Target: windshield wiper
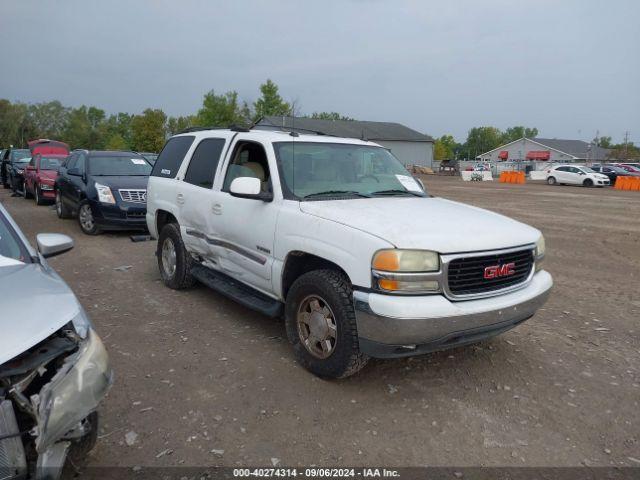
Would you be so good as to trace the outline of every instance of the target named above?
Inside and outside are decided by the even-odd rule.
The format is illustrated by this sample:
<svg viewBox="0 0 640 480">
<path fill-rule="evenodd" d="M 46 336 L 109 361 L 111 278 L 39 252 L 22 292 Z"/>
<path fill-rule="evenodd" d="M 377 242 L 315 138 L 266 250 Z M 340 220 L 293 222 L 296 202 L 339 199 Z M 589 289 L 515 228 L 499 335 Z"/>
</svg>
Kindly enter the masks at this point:
<svg viewBox="0 0 640 480">
<path fill-rule="evenodd" d="M 404 194 L 408 194 L 420 197 L 424 197 L 425 195 L 421 193 L 407 190 L 395 189 L 391 189 L 387 190 L 384 190 L 373 192 L 372 191 L 372 195 L 387 195 Z"/>
<path fill-rule="evenodd" d="M 361 192 L 344 190 L 330 190 L 328 191 L 319 192 L 308 194 L 301 198 L 305 199 L 320 196 L 345 195 L 350 195 L 362 197 L 366 198 L 370 198 L 370 196 Z"/>
</svg>

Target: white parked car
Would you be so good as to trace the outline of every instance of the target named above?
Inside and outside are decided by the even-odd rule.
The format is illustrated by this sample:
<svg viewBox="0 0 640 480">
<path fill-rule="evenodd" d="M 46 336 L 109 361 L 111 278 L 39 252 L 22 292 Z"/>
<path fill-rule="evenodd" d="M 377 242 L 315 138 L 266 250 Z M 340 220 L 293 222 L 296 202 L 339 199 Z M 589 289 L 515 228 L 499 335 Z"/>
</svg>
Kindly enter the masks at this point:
<svg viewBox="0 0 640 480">
<path fill-rule="evenodd" d="M 495 213 L 428 195 L 390 151 L 374 143 L 352 139 L 274 131 L 194 130 L 171 137 L 160 154 L 149 179 L 146 218 L 150 234 L 158 240 L 157 259 L 161 276 L 166 286 L 176 289 L 192 286 L 196 280 L 265 315 L 285 317 L 287 335 L 302 366 L 322 377 L 345 377 L 361 369 L 370 357 L 397 357 L 415 355 L 476 342 L 501 333 L 530 318 L 546 300 L 552 286 L 551 276 L 540 267 L 546 246 L 539 230 Z"/>
<path fill-rule="evenodd" d="M 608 177 L 587 167 L 581 166 L 562 165 L 556 166 L 548 170 L 546 178 L 548 184 L 551 185 L 559 184 L 580 185 L 587 187 L 591 187 L 595 186 L 602 187 L 610 185 L 610 181 Z"/>
</svg>

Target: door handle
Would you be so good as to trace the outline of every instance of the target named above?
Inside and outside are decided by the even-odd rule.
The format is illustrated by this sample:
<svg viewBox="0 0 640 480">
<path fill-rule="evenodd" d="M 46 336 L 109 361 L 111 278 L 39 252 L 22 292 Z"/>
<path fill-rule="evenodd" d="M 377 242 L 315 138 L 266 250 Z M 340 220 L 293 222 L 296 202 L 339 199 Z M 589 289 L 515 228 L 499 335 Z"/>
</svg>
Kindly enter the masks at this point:
<svg viewBox="0 0 640 480">
<path fill-rule="evenodd" d="M 222 213 L 222 205 L 218 203 L 212 205 L 212 212 L 217 215 L 221 215 Z"/>
<path fill-rule="evenodd" d="M 184 204 L 184 195 L 182 193 L 178 193 L 177 196 L 177 203 L 182 204 Z"/>
</svg>

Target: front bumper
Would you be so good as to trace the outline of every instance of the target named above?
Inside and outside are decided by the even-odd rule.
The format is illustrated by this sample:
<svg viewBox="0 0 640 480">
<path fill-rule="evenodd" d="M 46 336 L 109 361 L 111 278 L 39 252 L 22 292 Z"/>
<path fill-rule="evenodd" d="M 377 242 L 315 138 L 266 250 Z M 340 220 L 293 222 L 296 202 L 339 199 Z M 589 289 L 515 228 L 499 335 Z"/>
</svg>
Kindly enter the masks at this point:
<svg viewBox="0 0 640 480">
<path fill-rule="evenodd" d="M 99 227 L 104 230 L 147 230 L 146 217 L 146 204 L 120 202 L 116 204 L 105 204 L 95 201 L 91 203 L 94 220 Z"/>
<path fill-rule="evenodd" d="M 354 291 L 354 304 L 361 351 L 373 357 L 399 357 L 421 354 L 476 342 L 499 334 L 530 318 L 546 302 L 553 284 L 551 276 L 546 270 L 536 273 L 525 287 L 513 292 L 492 297 L 465 301 L 453 302 L 441 295 L 419 296 L 400 296 Z"/>
</svg>

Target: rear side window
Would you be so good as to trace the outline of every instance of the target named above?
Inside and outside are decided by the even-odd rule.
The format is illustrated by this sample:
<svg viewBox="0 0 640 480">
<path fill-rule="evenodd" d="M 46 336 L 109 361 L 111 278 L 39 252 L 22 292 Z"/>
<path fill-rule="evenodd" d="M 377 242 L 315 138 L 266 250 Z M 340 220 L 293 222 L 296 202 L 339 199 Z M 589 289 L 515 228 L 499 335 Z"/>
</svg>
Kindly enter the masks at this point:
<svg viewBox="0 0 640 480">
<path fill-rule="evenodd" d="M 225 139 L 213 138 L 209 138 L 201 141 L 196 148 L 193 154 L 185 176 L 184 181 L 193 185 L 209 189 L 212 188 L 215 174 L 219 161 L 221 153 L 225 143 Z"/>
<path fill-rule="evenodd" d="M 195 138 L 194 136 L 180 136 L 169 139 L 160 153 L 151 173 L 152 176 L 167 178 L 175 178 L 182 162 L 187 152 L 191 146 Z"/>
</svg>

